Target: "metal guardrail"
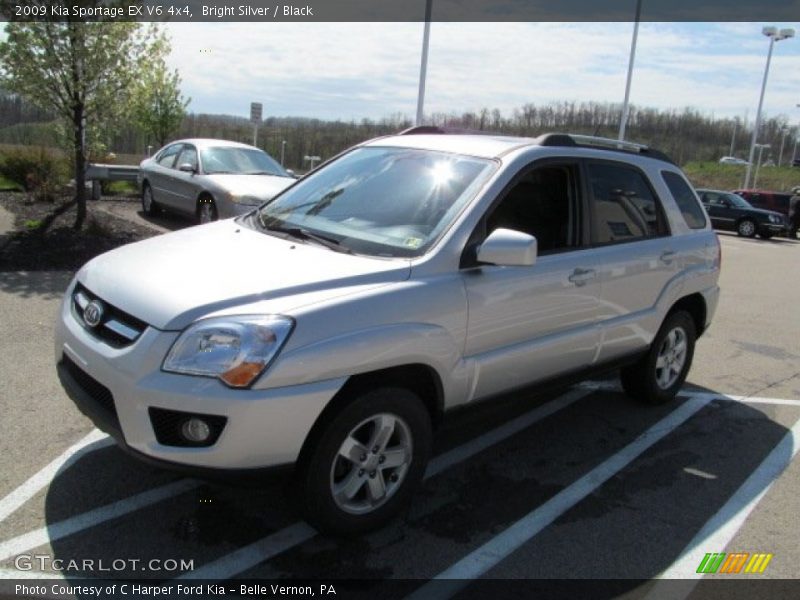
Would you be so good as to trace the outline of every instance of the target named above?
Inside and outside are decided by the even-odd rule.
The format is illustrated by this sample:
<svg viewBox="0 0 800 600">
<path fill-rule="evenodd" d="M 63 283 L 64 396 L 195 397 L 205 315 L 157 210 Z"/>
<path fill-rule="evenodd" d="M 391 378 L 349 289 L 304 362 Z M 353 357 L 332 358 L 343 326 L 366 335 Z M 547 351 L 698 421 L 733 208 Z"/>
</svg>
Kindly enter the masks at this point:
<svg viewBox="0 0 800 600">
<path fill-rule="evenodd" d="M 87 181 L 92 181 L 92 199 L 97 200 L 101 197 L 101 181 L 138 181 L 139 165 L 122 165 L 102 164 L 94 163 L 87 166 L 86 177 Z"/>
</svg>

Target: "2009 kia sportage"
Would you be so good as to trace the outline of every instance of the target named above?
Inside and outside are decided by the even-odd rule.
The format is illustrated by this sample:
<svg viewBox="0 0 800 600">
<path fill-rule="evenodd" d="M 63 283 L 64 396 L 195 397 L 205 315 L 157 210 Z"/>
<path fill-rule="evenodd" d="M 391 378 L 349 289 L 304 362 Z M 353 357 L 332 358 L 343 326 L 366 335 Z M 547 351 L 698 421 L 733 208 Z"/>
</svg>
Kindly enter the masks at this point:
<svg viewBox="0 0 800 600">
<path fill-rule="evenodd" d="M 448 410 L 524 386 L 618 365 L 625 392 L 646 403 L 670 401 L 687 377 L 696 339 L 708 327 L 717 305 L 720 247 L 697 197 L 679 169 L 666 156 L 643 146 L 555 133 L 532 139 L 447 133 L 428 127 L 370 141 L 348 150 L 246 216 L 180 231 L 116 249 L 87 263 L 69 286 L 58 319 L 55 350 L 61 382 L 83 412 L 133 454 L 168 465 L 210 470 L 248 470 L 294 464 L 303 513 L 315 527 L 334 533 L 357 532 L 380 526 L 402 508 L 425 471 L 433 431 Z"/>
</svg>

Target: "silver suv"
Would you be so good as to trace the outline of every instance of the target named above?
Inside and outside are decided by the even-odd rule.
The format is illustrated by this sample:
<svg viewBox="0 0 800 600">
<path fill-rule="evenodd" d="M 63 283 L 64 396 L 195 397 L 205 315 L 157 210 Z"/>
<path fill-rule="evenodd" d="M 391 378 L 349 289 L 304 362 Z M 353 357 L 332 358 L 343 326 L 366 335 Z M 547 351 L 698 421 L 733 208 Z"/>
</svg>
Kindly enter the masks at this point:
<svg viewBox="0 0 800 600">
<path fill-rule="evenodd" d="M 623 388 L 642 403 L 661 403 L 672 399 L 688 375 L 696 339 L 708 327 L 717 304 L 721 249 L 697 197 L 678 167 L 662 154 L 643 146 L 555 133 L 534 139 L 446 133 L 429 126 L 366 142 L 341 154 L 247 215 L 165 235 L 110 251 L 84 266 L 69 286 L 58 319 L 55 351 L 61 382 L 80 409 L 124 448 L 141 458 L 208 474 L 293 465 L 303 513 L 315 527 L 332 533 L 354 533 L 378 527 L 399 511 L 421 479 L 431 450 L 432 433 L 450 409 L 558 378 L 576 379 L 596 370 L 620 365 Z"/>
</svg>

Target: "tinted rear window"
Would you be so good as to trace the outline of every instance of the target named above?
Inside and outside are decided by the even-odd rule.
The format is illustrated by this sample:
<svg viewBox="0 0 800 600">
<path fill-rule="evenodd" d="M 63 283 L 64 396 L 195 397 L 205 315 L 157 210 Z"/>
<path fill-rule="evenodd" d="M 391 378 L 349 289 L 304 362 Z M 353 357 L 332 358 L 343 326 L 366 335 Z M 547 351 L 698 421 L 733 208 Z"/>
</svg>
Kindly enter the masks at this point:
<svg viewBox="0 0 800 600">
<path fill-rule="evenodd" d="M 687 183 L 679 174 L 668 171 L 662 171 L 662 176 L 665 182 L 677 204 L 686 223 L 691 229 L 703 229 L 706 225 L 706 219 L 705 212 L 697 200 L 694 193 Z"/>
</svg>

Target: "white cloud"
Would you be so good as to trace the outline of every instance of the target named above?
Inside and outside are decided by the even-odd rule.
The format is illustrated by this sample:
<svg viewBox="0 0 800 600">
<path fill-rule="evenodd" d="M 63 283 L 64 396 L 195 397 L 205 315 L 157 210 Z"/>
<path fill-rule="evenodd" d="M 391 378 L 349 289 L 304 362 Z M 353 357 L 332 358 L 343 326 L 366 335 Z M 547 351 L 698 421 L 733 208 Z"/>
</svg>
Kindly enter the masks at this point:
<svg viewBox="0 0 800 600">
<path fill-rule="evenodd" d="M 377 118 L 399 112 L 410 116 L 415 113 L 423 25 L 419 23 L 196 23 L 167 25 L 173 37 L 172 64 L 180 69 L 194 111 L 246 114 L 251 101 L 264 101 L 266 114 L 352 119 Z M 528 102 L 560 101 L 622 101 L 633 24 L 627 23 L 432 23 L 426 97 L 426 112 L 459 112 L 489 107 L 508 112 Z M 755 110 L 767 46 L 760 34 L 761 24 L 642 23 L 640 30 L 631 99 L 636 105 L 670 108 L 689 106 L 720 116 L 731 116 Z M 782 113 L 798 118 L 795 108 L 800 75 L 795 65 L 800 54 L 800 42 L 791 39 L 776 46 L 765 109 L 771 114 Z"/>
</svg>

